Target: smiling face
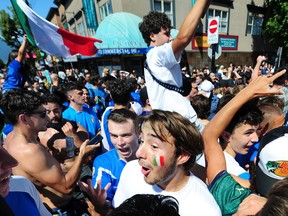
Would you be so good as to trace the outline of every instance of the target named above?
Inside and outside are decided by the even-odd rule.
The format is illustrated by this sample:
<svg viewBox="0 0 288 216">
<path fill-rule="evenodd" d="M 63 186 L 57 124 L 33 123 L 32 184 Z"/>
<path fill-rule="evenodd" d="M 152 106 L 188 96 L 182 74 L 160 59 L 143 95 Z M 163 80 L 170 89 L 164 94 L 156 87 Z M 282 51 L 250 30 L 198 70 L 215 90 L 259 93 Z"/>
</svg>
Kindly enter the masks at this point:
<svg viewBox="0 0 288 216">
<path fill-rule="evenodd" d="M 108 120 L 108 128 L 110 133 L 111 141 L 116 149 L 118 154 L 121 159 L 127 162 L 137 158 L 136 157 L 135 154 L 139 146 L 138 141 L 138 137 L 136 133 L 134 124 L 132 120 L 131 119 L 127 119 L 127 121 L 121 122 L 116 122 L 112 120 Z"/>
<path fill-rule="evenodd" d="M 236 154 L 247 154 L 249 150 L 249 149 L 254 143 L 258 142 L 258 138 L 257 131 L 259 125 L 253 125 L 245 124 L 241 124 L 241 125 L 235 128 L 230 136 L 228 146 L 228 148 L 234 152 L 236 156 Z"/>
<path fill-rule="evenodd" d="M 144 176 L 144 180 L 150 185 L 156 184 L 162 188 L 164 188 L 173 179 L 177 172 L 177 161 L 176 157 L 175 152 L 174 138 L 167 132 L 165 135 L 167 141 L 163 141 L 156 135 L 154 131 L 151 127 L 150 123 L 146 122 L 141 127 L 142 132 L 140 135 L 141 143 L 137 152 L 136 151 L 136 155 L 139 160 L 139 164 L 142 168 L 141 170 Z"/>
<path fill-rule="evenodd" d="M 0 195 L 4 197 L 8 194 L 9 190 L 9 186 L 10 178 L 12 172 L 12 168 L 18 165 L 18 164 L 17 160 L 13 157 L 1 146 L 0 147 Z"/>
</svg>

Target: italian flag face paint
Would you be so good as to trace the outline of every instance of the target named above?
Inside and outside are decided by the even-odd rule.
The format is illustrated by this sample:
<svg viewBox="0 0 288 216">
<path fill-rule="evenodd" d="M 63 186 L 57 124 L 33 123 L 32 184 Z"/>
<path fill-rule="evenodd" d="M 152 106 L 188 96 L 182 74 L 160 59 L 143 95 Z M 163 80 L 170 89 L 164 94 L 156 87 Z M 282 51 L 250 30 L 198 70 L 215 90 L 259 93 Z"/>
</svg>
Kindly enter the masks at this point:
<svg viewBox="0 0 288 216">
<path fill-rule="evenodd" d="M 158 166 L 162 166 L 160 167 L 164 166 L 164 156 L 160 156 L 156 155 L 158 156 L 154 156 L 152 163 L 153 165 Z"/>
</svg>

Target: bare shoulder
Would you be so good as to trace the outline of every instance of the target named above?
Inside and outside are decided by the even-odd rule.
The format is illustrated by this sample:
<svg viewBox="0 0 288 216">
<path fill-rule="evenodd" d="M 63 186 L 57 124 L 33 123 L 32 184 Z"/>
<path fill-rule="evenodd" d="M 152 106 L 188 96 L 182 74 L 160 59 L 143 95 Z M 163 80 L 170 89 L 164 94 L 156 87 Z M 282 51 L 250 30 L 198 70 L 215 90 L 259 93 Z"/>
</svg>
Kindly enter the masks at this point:
<svg viewBox="0 0 288 216">
<path fill-rule="evenodd" d="M 39 132 L 38 135 L 39 138 L 41 143 L 45 146 L 47 146 L 48 141 L 54 136 L 54 135 L 59 133 L 56 129 L 52 128 L 47 128 L 47 130 L 42 132 Z"/>
<path fill-rule="evenodd" d="M 50 154 L 46 148 L 46 147 L 39 143 L 35 143 L 28 141 L 23 137 L 7 137 L 7 138 L 4 143 L 4 147 L 12 156 L 18 160 L 19 164 L 19 168 L 23 169 L 23 171 L 30 172 L 36 172 L 46 166 L 53 164 L 55 160 Z"/>
</svg>

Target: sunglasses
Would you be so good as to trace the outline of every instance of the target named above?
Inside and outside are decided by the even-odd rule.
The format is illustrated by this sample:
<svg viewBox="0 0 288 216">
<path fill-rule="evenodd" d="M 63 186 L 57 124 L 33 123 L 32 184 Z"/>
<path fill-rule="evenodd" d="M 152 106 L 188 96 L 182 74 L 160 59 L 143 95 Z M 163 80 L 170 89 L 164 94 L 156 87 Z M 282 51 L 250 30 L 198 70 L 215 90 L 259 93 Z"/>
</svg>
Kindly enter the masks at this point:
<svg viewBox="0 0 288 216">
<path fill-rule="evenodd" d="M 38 114 L 40 118 L 45 118 L 47 114 L 47 111 L 45 110 L 41 111 L 35 111 L 27 113 L 24 114 L 31 115 Z"/>
</svg>

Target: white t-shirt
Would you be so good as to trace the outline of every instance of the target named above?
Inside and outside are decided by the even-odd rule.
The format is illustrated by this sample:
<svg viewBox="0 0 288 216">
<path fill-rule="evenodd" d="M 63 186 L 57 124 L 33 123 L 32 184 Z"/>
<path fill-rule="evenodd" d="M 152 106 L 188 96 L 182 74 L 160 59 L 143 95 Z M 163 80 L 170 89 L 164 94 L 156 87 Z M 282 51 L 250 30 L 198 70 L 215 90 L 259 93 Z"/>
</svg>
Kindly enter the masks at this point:
<svg viewBox="0 0 288 216">
<path fill-rule="evenodd" d="M 228 173 L 233 175 L 238 176 L 242 174 L 247 172 L 246 170 L 242 168 L 236 160 L 231 155 L 224 151 L 224 155 L 226 163 L 226 168 Z M 204 167 L 206 166 L 205 162 L 205 158 L 204 153 L 197 161 L 196 159 L 196 163 Z"/>
<path fill-rule="evenodd" d="M 31 215 L 33 211 L 33 215 L 36 215 L 34 211 L 37 211 L 37 215 L 46 216 L 51 216 L 51 213 L 46 209 L 41 200 L 38 192 L 34 185 L 33 186 L 32 182 L 25 178 L 21 176 L 13 176 L 10 180 L 9 186 L 10 188 L 8 197 L 10 197 L 10 199 L 6 200 L 13 211 L 15 215 Z M 32 198 L 34 202 L 30 202 Z"/>
<path fill-rule="evenodd" d="M 152 109 L 157 109 L 169 111 L 175 111 L 189 119 L 202 133 L 204 126 L 198 119 L 195 111 L 191 105 L 189 100 L 176 91 L 170 90 L 160 85 L 154 80 L 150 74 L 147 69 L 144 69 L 147 91 L 149 99 Z M 160 46 L 152 48 L 147 54 L 147 63 L 154 76 L 159 80 L 166 83 L 179 87 L 183 85 L 181 69 L 179 63 L 181 59 L 176 59 L 173 52 L 172 47 L 172 42 Z"/>
<path fill-rule="evenodd" d="M 163 190 L 156 185 L 150 185 L 145 182 L 143 174 L 141 172 L 141 168 L 137 160 L 135 160 L 127 163 L 122 172 L 116 193 L 113 200 L 113 206 L 118 207 L 122 202 L 136 194 L 159 194 L 164 195 L 171 196 L 177 199 L 179 203 L 179 214 L 182 216 L 201 215 L 206 216 L 221 215 L 221 211 L 213 197 L 208 190 L 206 185 L 199 179 L 190 172 L 190 177 L 187 183 L 180 191 L 174 192 L 168 192 Z"/>
<path fill-rule="evenodd" d="M 231 155 L 224 151 L 224 154 L 226 162 L 227 172 L 234 175 L 238 176 L 242 174 L 248 172 L 243 168 L 239 165 L 239 164 L 235 159 L 235 158 L 231 156 Z"/>
</svg>

